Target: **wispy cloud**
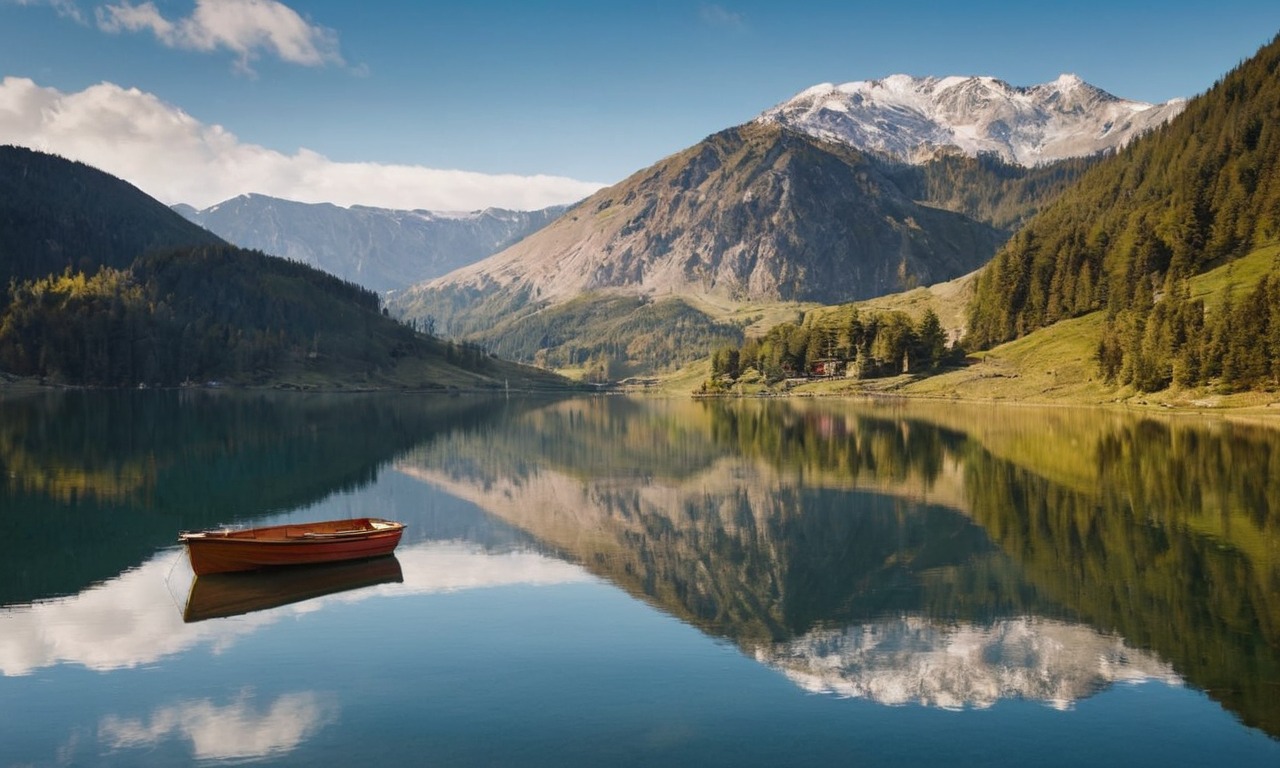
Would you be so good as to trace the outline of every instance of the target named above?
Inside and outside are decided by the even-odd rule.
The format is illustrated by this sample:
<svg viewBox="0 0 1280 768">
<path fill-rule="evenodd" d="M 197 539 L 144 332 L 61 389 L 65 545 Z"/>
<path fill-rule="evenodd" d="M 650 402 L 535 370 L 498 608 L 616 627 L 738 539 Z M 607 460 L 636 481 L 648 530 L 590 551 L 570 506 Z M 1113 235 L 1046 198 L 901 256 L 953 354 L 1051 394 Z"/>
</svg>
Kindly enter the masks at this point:
<svg viewBox="0 0 1280 768">
<path fill-rule="evenodd" d="M 87 24 L 85 16 L 75 0 L 7 0 L 10 4 L 31 7 L 38 6 L 49 7 L 55 10 L 59 16 L 71 19 L 82 24 Z"/>
<path fill-rule="evenodd" d="M 492 206 L 527 210 L 575 201 L 599 189 L 603 185 L 555 176 L 496 175 L 395 164 L 336 162 L 304 147 L 291 154 L 244 142 L 220 125 L 205 124 L 152 94 L 106 82 L 70 94 L 42 86 L 26 78 L 7 77 L 0 81 L 0 143 L 18 144 L 85 162 L 129 181 L 164 203 L 186 202 L 201 208 L 244 193 L 254 192 L 305 202 L 331 202 L 342 206 L 358 204 L 401 209 L 474 210 Z"/>
<path fill-rule="evenodd" d="M 252 74 L 251 62 L 265 54 L 273 55 L 284 61 L 305 66 L 342 65 L 336 32 L 309 22 L 291 8 L 275 0 L 198 0 L 191 16 L 174 20 L 165 18 L 153 2 L 132 3 L 125 1 L 98 7 L 95 12 L 98 28 L 110 33 L 149 32 L 167 47 L 211 53 L 223 49 L 235 54 L 237 71 Z"/>
<path fill-rule="evenodd" d="M 741 13 L 733 11 L 718 4 L 705 4 L 700 7 L 699 12 L 700 17 L 703 22 L 714 27 L 737 30 L 745 27 L 745 18 Z"/>
</svg>

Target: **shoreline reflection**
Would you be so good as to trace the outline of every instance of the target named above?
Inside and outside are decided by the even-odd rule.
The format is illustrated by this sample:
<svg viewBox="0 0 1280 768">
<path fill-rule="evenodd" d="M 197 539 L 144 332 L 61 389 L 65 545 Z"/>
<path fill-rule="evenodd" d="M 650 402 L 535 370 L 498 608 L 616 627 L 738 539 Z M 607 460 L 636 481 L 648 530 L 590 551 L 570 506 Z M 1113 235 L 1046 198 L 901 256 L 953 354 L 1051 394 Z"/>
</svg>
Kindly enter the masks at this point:
<svg viewBox="0 0 1280 768">
<path fill-rule="evenodd" d="M 560 402 L 517 415 L 501 430 L 464 431 L 415 450 L 397 465 L 401 471 L 476 505 L 640 599 L 714 637 L 727 638 L 749 655 L 769 644 L 798 642 L 825 627 L 866 627 L 900 616 L 980 628 L 1031 618 L 1080 626 L 1094 637 L 1122 638 L 1123 655 L 1153 660 L 1251 726 L 1280 737 L 1280 591 L 1280 515 L 1280 429 L 1218 420 L 1169 418 L 1104 410 L 1019 408 L 941 403 L 711 400 L 703 402 L 604 398 Z"/>
</svg>

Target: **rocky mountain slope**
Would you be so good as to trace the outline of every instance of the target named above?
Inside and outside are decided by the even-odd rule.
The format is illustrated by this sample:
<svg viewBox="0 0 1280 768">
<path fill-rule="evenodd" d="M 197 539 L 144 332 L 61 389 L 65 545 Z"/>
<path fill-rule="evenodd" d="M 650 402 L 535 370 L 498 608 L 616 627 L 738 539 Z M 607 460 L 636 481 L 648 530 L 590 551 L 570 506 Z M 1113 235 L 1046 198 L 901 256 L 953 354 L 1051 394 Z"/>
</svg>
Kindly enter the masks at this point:
<svg viewBox="0 0 1280 768">
<path fill-rule="evenodd" d="M 1029 166 L 1116 149 L 1180 113 L 1187 103 L 1182 98 L 1156 105 L 1118 98 L 1067 73 L 1053 82 L 1021 88 L 991 77 L 914 77 L 898 74 L 879 80 L 815 85 L 762 114 L 757 121 L 785 126 L 813 136 L 888 155 L 904 162 L 921 162 L 944 150 L 956 150 L 972 156 L 992 152 L 1008 162 Z"/>
<path fill-rule="evenodd" d="M 724 130 L 585 200 L 548 227 L 503 252 L 408 291 L 397 300 L 395 310 L 411 319 L 431 317 L 445 333 L 474 341 L 519 359 L 566 367 L 605 357 L 619 362 L 622 372 L 646 372 L 684 362 L 679 354 L 665 349 L 657 362 L 634 339 L 676 330 L 654 328 L 653 316 L 678 317 L 682 328 L 700 327 L 697 338 L 731 338 L 710 316 L 691 319 L 689 308 L 785 302 L 840 303 L 877 297 L 958 277 L 986 263 L 1014 229 L 1055 198 L 1096 161 L 1096 152 L 1119 147 L 1182 109 L 1180 100 L 1156 107 L 1119 99 L 1069 76 L 1039 87 L 1015 88 L 993 78 L 911 78 L 896 75 L 883 81 L 814 87 L 743 126 Z M 608 340 L 599 338 L 600 317 L 646 311 L 635 332 L 610 331 Z M 618 303 L 618 295 L 640 300 Z"/>
<path fill-rule="evenodd" d="M 434 316 L 453 334 L 477 333 L 498 322 L 592 293 L 623 293 L 655 301 L 682 296 L 714 296 L 737 302 L 793 300 L 835 302 L 866 298 L 955 277 L 982 265 L 1006 237 L 1001 231 L 963 215 L 915 202 L 912 186 L 879 161 L 853 149 L 768 124 L 756 123 L 724 131 L 586 199 L 551 225 L 501 253 L 407 292 L 397 306 L 408 317 Z"/>
<path fill-rule="evenodd" d="M 183 204 L 173 208 L 187 218 L 236 245 L 299 261 L 381 293 L 403 289 L 415 283 L 436 277 L 505 249 L 553 220 L 565 210 L 563 205 L 535 211 L 514 211 L 494 208 L 462 213 L 387 209 L 363 206 L 341 207 L 331 204 L 308 204 L 254 194 L 240 196 L 199 211 Z"/>
</svg>

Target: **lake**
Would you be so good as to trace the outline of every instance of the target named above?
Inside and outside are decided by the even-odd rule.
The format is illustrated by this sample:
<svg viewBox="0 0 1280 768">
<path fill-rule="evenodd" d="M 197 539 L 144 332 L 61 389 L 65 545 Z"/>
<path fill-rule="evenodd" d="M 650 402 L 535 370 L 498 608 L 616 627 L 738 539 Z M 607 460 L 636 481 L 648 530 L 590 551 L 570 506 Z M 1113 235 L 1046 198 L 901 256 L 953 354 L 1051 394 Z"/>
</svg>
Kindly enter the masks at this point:
<svg viewBox="0 0 1280 768">
<path fill-rule="evenodd" d="M 623 766 L 996 765 L 1280 765 L 1280 428 L 1210 417 L 940 403 L 596 398 L 546 400 L 358 394 L 324 395 L 189 390 L 0 394 L 0 766 L 209 764 Z M 298 571 L 195 578 L 176 538 L 180 530 L 354 516 L 390 517 L 409 525 L 394 557 Z"/>
</svg>

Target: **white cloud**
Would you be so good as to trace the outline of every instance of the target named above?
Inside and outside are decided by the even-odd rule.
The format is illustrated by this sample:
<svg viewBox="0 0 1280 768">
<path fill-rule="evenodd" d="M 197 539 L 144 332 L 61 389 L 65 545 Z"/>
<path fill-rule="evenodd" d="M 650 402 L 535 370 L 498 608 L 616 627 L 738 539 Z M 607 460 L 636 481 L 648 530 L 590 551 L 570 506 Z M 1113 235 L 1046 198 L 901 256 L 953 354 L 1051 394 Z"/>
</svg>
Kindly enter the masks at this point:
<svg viewBox="0 0 1280 768">
<path fill-rule="evenodd" d="M 150 32 L 163 44 L 172 48 L 208 52 L 225 49 L 237 56 L 237 69 L 251 74 L 250 62 L 264 52 L 276 55 L 284 61 L 307 66 L 343 63 L 339 51 L 336 32 L 310 23 L 289 7 L 274 0 L 198 0 L 191 16 L 172 21 L 163 16 L 154 3 L 148 1 L 135 5 L 125 0 L 117 4 L 98 7 L 95 14 L 99 28 L 108 32 Z"/>
<path fill-rule="evenodd" d="M 399 209 L 464 210 L 498 207 L 527 210 L 576 201 L 599 189 L 603 185 L 555 176 L 492 175 L 458 170 L 441 170 L 412 165 L 336 162 L 303 147 L 292 155 L 241 141 L 220 125 L 205 124 L 151 94 L 105 82 L 71 94 L 38 85 L 28 78 L 6 77 L 0 83 L 0 143 L 18 144 L 83 162 L 125 179 L 166 204 L 182 202 L 202 208 L 245 193 L 258 193 L 304 202 L 329 202 L 345 206 L 356 204 Z"/>
<path fill-rule="evenodd" d="M 85 17 L 74 0 L 9 0 L 10 3 L 20 6 L 47 6 L 55 10 L 60 17 L 71 19 L 82 24 L 86 23 Z"/>
</svg>

